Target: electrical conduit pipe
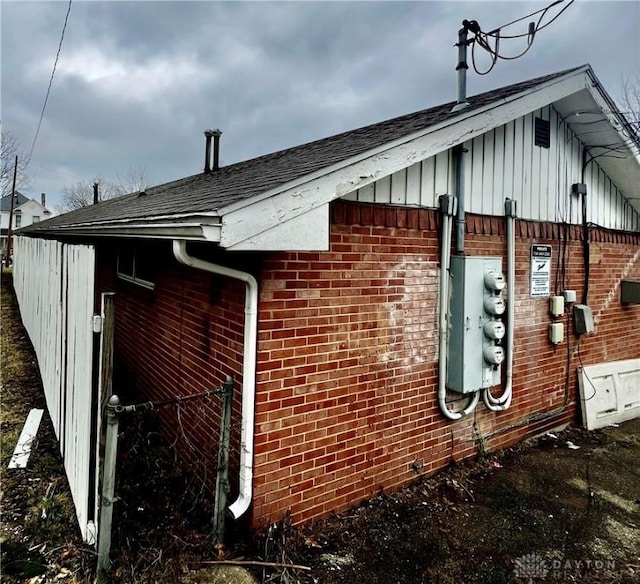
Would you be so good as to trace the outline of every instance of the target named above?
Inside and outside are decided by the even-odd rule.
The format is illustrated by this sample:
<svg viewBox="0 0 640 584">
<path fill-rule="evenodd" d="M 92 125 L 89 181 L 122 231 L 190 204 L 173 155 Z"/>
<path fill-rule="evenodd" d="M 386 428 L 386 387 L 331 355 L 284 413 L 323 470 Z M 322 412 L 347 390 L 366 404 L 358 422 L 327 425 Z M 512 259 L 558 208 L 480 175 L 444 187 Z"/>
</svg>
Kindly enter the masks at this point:
<svg viewBox="0 0 640 584">
<path fill-rule="evenodd" d="M 196 258 L 186 253 L 186 240 L 173 240 L 173 253 L 178 262 L 196 269 L 242 281 L 246 284 L 243 359 L 243 371 L 242 408 L 240 463 L 239 478 L 239 495 L 235 502 L 229 506 L 229 511 L 236 520 L 247 511 L 251 503 L 252 497 L 253 463 L 256 373 L 258 286 L 257 280 L 251 274 Z"/>
<path fill-rule="evenodd" d="M 455 212 L 456 199 L 445 195 L 440 198 L 440 207 L 442 214 L 442 233 L 440 267 L 439 298 L 439 354 L 438 393 L 438 404 L 443 415 L 450 420 L 457 420 L 471 413 L 475 408 L 479 400 L 479 392 L 474 392 L 468 404 L 463 410 L 451 411 L 448 407 L 446 401 L 447 392 L 446 385 L 447 359 L 447 320 L 449 296 L 449 278 L 448 271 L 450 260 L 451 239 L 452 231 L 452 218 Z"/>
<path fill-rule="evenodd" d="M 483 402 L 490 411 L 498 412 L 508 409 L 512 401 L 513 379 L 514 344 L 515 312 L 515 234 L 516 200 L 506 199 L 505 206 L 507 250 L 507 317 L 506 348 L 507 355 L 506 372 L 506 386 L 501 396 L 497 399 L 492 395 L 489 387 L 483 391 Z"/>
</svg>

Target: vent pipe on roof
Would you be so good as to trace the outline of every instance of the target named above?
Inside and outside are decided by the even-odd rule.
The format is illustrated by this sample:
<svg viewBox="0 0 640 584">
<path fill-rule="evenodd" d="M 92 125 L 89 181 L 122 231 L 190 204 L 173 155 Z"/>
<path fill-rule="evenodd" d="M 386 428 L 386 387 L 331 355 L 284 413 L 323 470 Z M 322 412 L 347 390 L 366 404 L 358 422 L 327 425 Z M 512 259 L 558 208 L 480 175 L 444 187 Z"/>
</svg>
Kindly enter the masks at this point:
<svg viewBox="0 0 640 584">
<path fill-rule="evenodd" d="M 46 195 L 45 193 L 41 193 L 41 205 L 46 208 Z"/>
<path fill-rule="evenodd" d="M 212 171 L 217 171 L 219 168 L 219 150 L 220 138 L 222 134 L 222 131 L 218 129 L 212 130 L 204 130 L 205 140 L 205 159 L 204 172 L 208 173 Z M 211 163 L 211 138 L 214 138 L 213 151 L 213 166 Z"/>
<path fill-rule="evenodd" d="M 99 183 L 94 181 L 93 186 L 93 204 L 97 204 L 99 201 Z"/>
<path fill-rule="evenodd" d="M 469 105 L 466 94 L 466 86 L 468 65 L 467 60 L 467 48 L 470 43 L 468 39 L 468 34 L 469 30 L 473 30 L 474 26 L 479 29 L 478 24 L 474 21 L 463 20 L 462 25 L 458 32 L 458 43 L 454 46 L 458 46 L 458 63 L 456 67 L 458 74 L 457 101 L 451 111 L 457 111 L 463 109 Z"/>
</svg>

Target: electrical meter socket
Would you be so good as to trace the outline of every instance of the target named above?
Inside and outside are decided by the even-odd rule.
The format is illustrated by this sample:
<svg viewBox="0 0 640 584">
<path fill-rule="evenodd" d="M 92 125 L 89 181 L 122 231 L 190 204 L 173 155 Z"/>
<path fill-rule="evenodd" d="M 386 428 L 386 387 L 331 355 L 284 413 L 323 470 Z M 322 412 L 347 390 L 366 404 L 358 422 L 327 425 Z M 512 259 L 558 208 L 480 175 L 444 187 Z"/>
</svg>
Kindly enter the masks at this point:
<svg viewBox="0 0 640 584">
<path fill-rule="evenodd" d="M 484 281 L 485 287 L 489 290 L 498 292 L 503 290 L 506 285 L 505 277 L 500 271 L 491 270 L 486 272 L 484 276 Z"/>
<path fill-rule="evenodd" d="M 505 311 L 506 307 L 504 299 L 500 296 L 490 296 L 484 299 L 484 307 L 487 313 L 497 316 L 502 315 Z"/>
<path fill-rule="evenodd" d="M 500 365 L 504 360 L 504 349 L 499 346 L 492 345 L 484 348 L 483 353 L 484 359 L 489 363 L 493 365 Z"/>
<path fill-rule="evenodd" d="M 503 338 L 506 331 L 505 326 L 503 322 L 498 320 L 494 321 L 493 320 L 485 323 L 483 329 L 486 336 L 490 339 L 495 340 L 499 340 Z"/>
</svg>

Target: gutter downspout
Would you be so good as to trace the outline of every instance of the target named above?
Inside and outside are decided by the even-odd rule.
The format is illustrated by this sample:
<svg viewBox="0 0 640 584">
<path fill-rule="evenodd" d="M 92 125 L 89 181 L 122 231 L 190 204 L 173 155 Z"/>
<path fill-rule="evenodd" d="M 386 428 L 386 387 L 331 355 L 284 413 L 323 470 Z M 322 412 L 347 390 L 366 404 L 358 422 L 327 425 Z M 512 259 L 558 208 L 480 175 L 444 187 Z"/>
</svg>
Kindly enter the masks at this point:
<svg viewBox="0 0 640 584">
<path fill-rule="evenodd" d="M 457 420 L 471 413 L 475 408 L 479 400 L 479 392 L 474 392 L 468 404 L 462 411 L 451 411 L 448 407 L 446 401 L 447 392 L 446 385 L 447 359 L 447 350 L 449 295 L 449 270 L 453 215 L 455 214 L 456 198 L 444 195 L 440 197 L 439 203 L 442 216 L 442 233 L 440 267 L 439 298 L 439 323 L 438 332 L 439 336 L 438 369 L 438 404 L 443 415 L 450 420 Z"/>
<path fill-rule="evenodd" d="M 192 268 L 242 281 L 246 284 L 243 359 L 242 416 L 241 433 L 239 484 L 239 495 L 237 499 L 228 509 L 236 520 L 247 511 L 251 503 L 252 496 L 254 434 L 256 375 L 257 326 L 258 304 L 258 283 L 254 276 L 249 273 L 199 259 L 189 255 L 186 250 L 186 240 L 173 240 L 173 252 L 177 261 Z"/>
<path fill-rule="evenodd" d="M 496 412 L 508 409 L 512 401 L 513 381 L 514 343 L 515 315 L 515 233 L 516 201 L 508 198 L 505 201 L 506 233 L 507 243 L 507 287 L 508 313 L 506 349 L 507 353 L 506 376 L 506 386 L 501 396 L 497 399 L 492 395 L 489 388 L 483 390 L 483 401 L 488 410 Z"/>
</svg>

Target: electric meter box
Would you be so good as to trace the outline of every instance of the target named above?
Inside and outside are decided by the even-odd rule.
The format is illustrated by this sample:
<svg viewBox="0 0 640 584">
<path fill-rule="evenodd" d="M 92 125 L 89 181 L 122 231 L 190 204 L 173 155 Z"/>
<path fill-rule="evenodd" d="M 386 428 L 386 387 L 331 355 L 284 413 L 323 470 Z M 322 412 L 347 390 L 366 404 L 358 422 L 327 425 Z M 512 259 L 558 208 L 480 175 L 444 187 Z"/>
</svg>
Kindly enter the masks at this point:
<svg viewBox="0 0 640 584">
<path fill-rule="evenodd" d="M 504 284 L 504 277 L 502 273 L 502 257 L 463 256 L 452 256 L 450 270 L 450 290 L 448 322 L 447 388 L 465 394 L 500 384 L 500 364 L 504 357 L 504 348 L 500 345 L 504 329 L 501 317 L 505 309 L 505 300 L 502 295 Z"/>
</svg>

